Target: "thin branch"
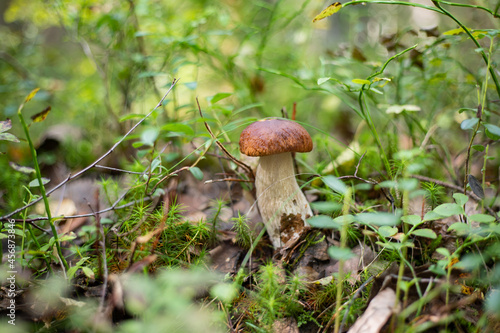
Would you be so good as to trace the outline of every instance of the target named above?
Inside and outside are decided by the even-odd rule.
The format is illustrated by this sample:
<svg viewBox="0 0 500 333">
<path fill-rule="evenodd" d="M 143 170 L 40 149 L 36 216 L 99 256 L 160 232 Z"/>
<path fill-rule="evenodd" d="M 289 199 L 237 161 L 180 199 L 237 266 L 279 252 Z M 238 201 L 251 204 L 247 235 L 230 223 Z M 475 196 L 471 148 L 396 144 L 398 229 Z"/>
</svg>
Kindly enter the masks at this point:
<svg viewBox="0 0 500 333">
<path fill-rule="evenodd" d="M 114 171 L 124 173 L 134 174 L 141 175 L 144 173 L 142 172 L 135 172 L 122 169 L 116 168 L 100 165 L 95 165 L 96 169 L 97 168 Z"/>
<path fill-rule="evenodd" d="M 229 157 L 229 159 L 245 170 L 250 176 L 252 180 L 255 178 L 253 171 L 251 167 L 237 159 L 231 154 L 227 150 L 218 140 L 217 138 L 212 131 L 210 127 L 206 121 L 204 121 L 205 126 L 210 135 L 219 148 Z M 200 116 L 204 119 L 198 99 L 196 97 L 196 100 Z"/>
<path fill-rule="evenodd" d="M 77 178 L 86 172 L 95 167 L 100 162 L 109 155 L 145 120 L 156 110 L 160 107 L 167 96 L 171 91 L 179 80 L 180 79 L 174 79 L 171 86 L 153 110 L 152 110 L 145 116 L 134 125 L 122 138 L 117 142 L 104 154 L 91 164 L 80 171 L 73 175 L 69 174 L 67 178 L 46 193 L 48 197 L 49 195 L 70 181 Z M 34 200 L 22 207 L 17 209 L 10 213 L 1 217 L 0 216 L 0 220 L 6 220 L 10 217 L 24 210 L 42 200 L 41 196 L 40 198 Z M 91 214 L 85 216 L 93 216 Z"/>
<path fill-rule="evenodd" d="M 445 182 L 435 179 L 419 175 L 411 175 L 411 177 L 422 181 L 430 182 L 461 192 L 463 192 L 463 188 L 459 186 L 449 183 Z M 477 202 L 479 202 L 483 199 L 480 198 L 474 193 L 470 191 L 466 191 L 465 195 L 467 195 L 472 199 Z M 498 214 L 489 207 L 485 206 L 484 208 L 493 216 L 495 217 L 497 221 L 500 221 Z"/>
</svg>

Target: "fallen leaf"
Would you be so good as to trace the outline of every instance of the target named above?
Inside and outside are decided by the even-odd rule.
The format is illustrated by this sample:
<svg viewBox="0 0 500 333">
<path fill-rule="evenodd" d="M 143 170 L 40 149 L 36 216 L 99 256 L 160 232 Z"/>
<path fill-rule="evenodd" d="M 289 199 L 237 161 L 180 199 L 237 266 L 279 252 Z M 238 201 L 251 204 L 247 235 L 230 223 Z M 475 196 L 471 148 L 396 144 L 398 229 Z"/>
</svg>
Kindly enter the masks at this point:
<svg viewBox="0 0 500 333">
<path fill-rule="evenodd" d="M 349 329 L 348 333 L 377 333 L 381 330 L 394 311 L 396 296 L 394 290 L 390 288 L 387 288 L 378 293 L 378 295 L 372 299 L 368 307 L 360 318 L 357 319 L 353 326 Z"/>
</svg>

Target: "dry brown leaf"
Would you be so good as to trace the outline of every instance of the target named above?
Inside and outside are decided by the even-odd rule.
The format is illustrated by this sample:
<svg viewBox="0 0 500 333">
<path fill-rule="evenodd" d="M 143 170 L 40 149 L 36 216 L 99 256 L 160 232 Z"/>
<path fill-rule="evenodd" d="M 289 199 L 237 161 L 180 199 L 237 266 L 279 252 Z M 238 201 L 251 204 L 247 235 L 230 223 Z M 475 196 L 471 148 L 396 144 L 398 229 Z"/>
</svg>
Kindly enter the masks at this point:
<svg viewBox="0 0 500 333">
<path fill-rule="evenodd" d="M 395 291 L 390 288 L 386 288 L 375 297 L 372 300 L 362 316 L 357 319 L 353 326 L 349 329 L 348 333 L 378 333 L 382 328 L 394 312 L 396 297 Z"/>
</svg>

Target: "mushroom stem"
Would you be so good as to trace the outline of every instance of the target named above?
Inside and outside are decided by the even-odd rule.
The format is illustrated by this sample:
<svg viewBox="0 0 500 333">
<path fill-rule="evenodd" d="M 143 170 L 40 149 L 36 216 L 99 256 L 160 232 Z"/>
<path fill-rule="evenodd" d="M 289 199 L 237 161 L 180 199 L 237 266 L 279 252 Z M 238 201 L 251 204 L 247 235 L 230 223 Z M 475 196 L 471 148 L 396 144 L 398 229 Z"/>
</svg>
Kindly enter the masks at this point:
<svg viewBox="0 0 500 333">
<path fill-rule="evenodd" d="M 313 215 L 309 204 L 307 200 L 296 182 L 292 157 L 291 153 L 282 153 L 279 154 L 260 157 L 259 164 L 257 168 L 255 182 L 258 206 L 272 243 L 275 248 L 281 248 L 284 244 L 281 238 L 281 221 L 282 217 L 292 215 L 297 216 L 305 223 L 306 218 Z"/>
</svg>

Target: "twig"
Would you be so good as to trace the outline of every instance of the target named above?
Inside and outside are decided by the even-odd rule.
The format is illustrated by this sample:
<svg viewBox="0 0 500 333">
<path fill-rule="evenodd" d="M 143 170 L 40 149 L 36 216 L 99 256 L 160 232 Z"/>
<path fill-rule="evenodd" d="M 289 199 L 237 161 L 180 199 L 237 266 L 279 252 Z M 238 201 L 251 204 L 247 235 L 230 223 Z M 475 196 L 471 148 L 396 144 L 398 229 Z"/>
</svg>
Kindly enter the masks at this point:
<svg viewBox="0 0 500 333">
<path fill-rule="evenodd" d="M 112 206 L 101 210 L 96 213 L 100 214 L 114 210 L 117 210 L 129 207 L 139 202 L 143 201 L 152 200 L 152 197 L 145 197 L 140 200 L 135 200 L 119 206 L 116 206 L 117 203 L 122 200 L 124 195 L 122 195 Z M 37 218 L 27 219 L 25 221 L 31 224 L 38 229 L 46 233 L 50 233 L 50 231 L 39 227 L 33 224 L 34 222 L 41 221 L 46 221 L 48 217 L 35 217 Z M 54 217 L 54 219 L 72 219 L 77 218 L 94 216 L 94 213 L 87 213 L 83 214 L 66 216 Z M 23 222 L 23 219 L 11 219 L 17 222 Z M 123 193 L 127 194 L 128 192 Z"/>
<path fill-rule="evenodd" d="M 366 151 L 365 151 L 360 158 L 357 165 L 356 166 L 355 172 L 354 175 L 355 176 L 357 177 L 357 175 L 360 164 L 366 153 Z"/>
<path fill-rule="evenodd" d="M 215 183 L 216 182 L 248 182 L 253 183 L 253 181 L 249 180 L 242 179 L 236 178 L 224 178 L 222 179 L 217 179 L 209 180 L 205 181 L 205 184 Z"/>
<path fill-rule="evenodd" d="M 133 174 L 141 175 L 145 172 L 135 172 L 122 169 L 115 168 L 106 166 L 99 165 L 95 165 L 96 168 L 104 169 L 113 171 L 117 171 L 117 172 Z"/>
<path fill-rule="evenodd" d="M 345 312 L 344 315 L 342 322 L 339 329 L 339 332 L 342 332 L 348 316 L 350 309 L 352 306 L 355 299 L 359 297 L 359 296 L 363 290 L 371 281 L 375 277 L 371 276 L 358 288 L 353 296 L 350 300 Z"/>
<path fill-rule="evenodd" d="M 411 177 L 422 181 L 430 182 L 458 191 L 462 192 L 463 188 L 459 186 L 449 183 L 445 182 L 435 179 L 424 176 L 418 175 L 411 175 Z M 477 202 L 480 202 L 482 199 L 477 196 L 477 195 L 470 191 L 467 191 L 465 194 L 469 196 L 472 199 Z M 495 217 L 497 221 L 500 221 L 498 214 L 489 207 L 485 206 L 484 208 L 493 216 Z"/>
<path fill-rule="evenodd" d="M 251 167 L 237 159 L 231 154 L 227 150 L 218 140 L 214 134 L 213 133 L 210 127 L 206 121 L 204 121 L 205 126 L 210 135 L 219 148 L 229 157 L 229 159 L 245 170 L 250 176 L 252 180 L 255 178 L 252 170 Z M 204 119 L 198 99 L 197 97 L 196 100 L 200 116 Z"/>
<path fill-rule="evenodd" d="M 100 214 L 95 212 L 89 202 L 88 206 L 94 214 L 96 222 L 97 229 L 99 233 L 97 239 L 98 249 L 101 244 L 102 254 L 102 266 L 100 265 L 100 269 L 102 267 L 102 271 L 103 283 L 99 305 L 99 312 L 103 311 L 108 281 L 108 272 L 106 250 L 106 240 L 103 228 L 101 222 Z M 95 195 L 95 199 L 97 211 L 99 211 L 100 206 L 99 201 L 99 190 L 96 190 Z"/>
<path fill-rule="evenodd" d="M 160 107 L 167 96 L 177 83 L 180 79 L 174 79 L 171 86 L 153 110 L 152 110 L 145 116 L 134 125 L 122 138 L 117 142 L 104 154 L 91 164 L 80 171 L 73 175 L 69 174 L 67 178 L 46 193 L 48 197 L 49 195 L 70 181 L 77 178 L 89 170 L 93 168 L 100 162 L 114 151 L 118 145 L 120 145 L 134 130 L 156 110 Z M 43 199 L 40 197 L 34 200 L 22 207 L 17 209 L 10 213 L 1 217 L 0 216 L 0 220 L 6 220 L 10 217 L 24 210 L 38 202 Z"/>
</svg>

